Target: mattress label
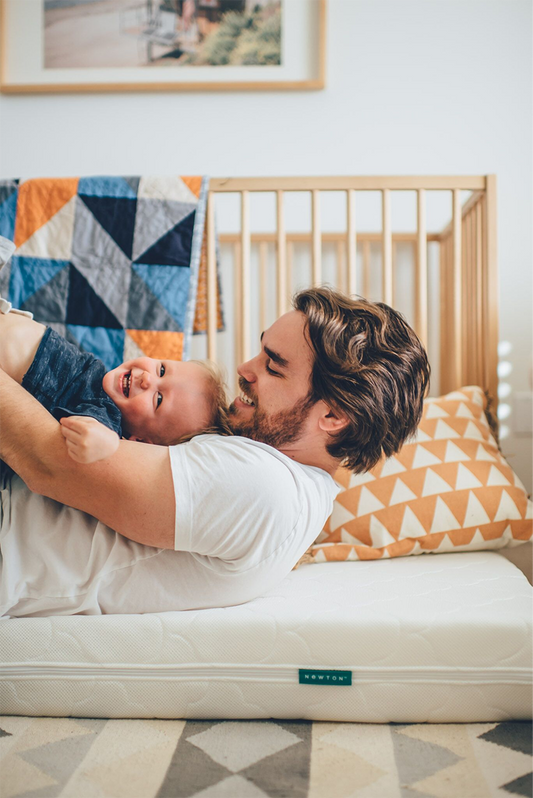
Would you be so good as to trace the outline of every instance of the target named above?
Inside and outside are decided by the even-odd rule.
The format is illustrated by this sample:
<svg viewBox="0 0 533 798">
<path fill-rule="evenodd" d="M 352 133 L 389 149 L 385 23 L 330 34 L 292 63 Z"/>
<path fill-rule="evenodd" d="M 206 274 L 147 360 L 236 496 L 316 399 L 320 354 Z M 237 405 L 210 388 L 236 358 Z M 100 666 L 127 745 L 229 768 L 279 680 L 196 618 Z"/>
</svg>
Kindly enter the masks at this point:
<svg viewBox="0 0 533 798">
<path fill-rule="evenodd" d="M 336 686 L 352 684 L 352 671 L 303 669 L 299 669 L 299 684 L 305 684 L 328 685 Z"/>
</svg>

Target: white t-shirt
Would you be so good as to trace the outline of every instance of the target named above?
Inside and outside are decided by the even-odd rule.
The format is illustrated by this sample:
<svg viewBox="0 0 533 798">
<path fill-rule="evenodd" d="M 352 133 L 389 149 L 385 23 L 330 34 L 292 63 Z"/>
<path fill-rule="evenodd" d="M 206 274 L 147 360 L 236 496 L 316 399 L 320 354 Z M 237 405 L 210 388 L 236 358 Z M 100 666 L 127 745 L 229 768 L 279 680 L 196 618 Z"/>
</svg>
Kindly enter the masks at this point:
<svg viewBox="0 0 533 798">
<path fill-rule="evenodd" d="M 270 446 L 243 438 L 201 434 L 187 443 L 169 448 L 176 501 L 175 550 L 154 548 L 131 541 L 86 514 L 30 492 L 16 475 L 2 492 L 0 539 L 0 615 L 5 617 L 152 612 L 219 607 L 242 603 L 266 592 L 284 578 L 322 529 L 339 489 L 330 475 L 321 469 L 297 463 Z"/>
</svg>

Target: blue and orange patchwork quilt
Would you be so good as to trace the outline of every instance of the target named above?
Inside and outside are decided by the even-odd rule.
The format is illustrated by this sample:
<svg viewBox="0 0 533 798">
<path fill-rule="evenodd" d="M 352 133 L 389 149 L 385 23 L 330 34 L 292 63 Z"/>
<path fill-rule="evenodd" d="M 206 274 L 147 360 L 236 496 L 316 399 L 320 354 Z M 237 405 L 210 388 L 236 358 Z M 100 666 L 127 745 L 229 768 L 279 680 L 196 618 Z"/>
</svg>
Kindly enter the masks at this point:
<svg viewBox="0 0 533 798">
<path fill-rule="evenodd" d="M 95 353 L 110 370 L 122 362 L 143 354 L 166 359 L 188 359 L 192 334 L 206 331 L 206 282 L 205 215 L 208 179 L 204 177 L 131 177 L 98 176 L 93 177 L 15 180 L 0 181 L 0 234 L 14 241 L 17 250 L 0 274 L 0 293 L 16 307 L 33 312 L 35 320 L 47 324 L 83 350 Z M 218 327 L 223 328 L 220 299 L 218 305 Z"/>
</svg>

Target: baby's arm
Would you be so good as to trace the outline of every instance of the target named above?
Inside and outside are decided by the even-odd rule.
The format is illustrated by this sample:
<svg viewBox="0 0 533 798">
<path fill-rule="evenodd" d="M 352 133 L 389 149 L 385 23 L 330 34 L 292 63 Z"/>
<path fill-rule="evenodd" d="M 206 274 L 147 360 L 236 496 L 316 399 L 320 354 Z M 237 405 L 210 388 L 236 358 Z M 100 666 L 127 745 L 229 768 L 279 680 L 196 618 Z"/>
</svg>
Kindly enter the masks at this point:
<svg viewBox="0 0 533 798">
<path fill-rule="evenodd" d="M 43 324 L 38 323 L 27 317 L 12 312 L 6 313 L 0 313 L 0 367 L 13 379 L 21 385 L 22 380 L 32 363 L 46 328 Z"/>
<path fill-rule="evenodd" d="M 120 440 L 118 434 L 106 426 L 90 416 L 66 416 L 60 419 L 61 431 L 66 441 L 67 449 L 71 458 L 79 463 L 87 464 L 96 462 L 110 457 L 118 448 Z"/>
</svg>

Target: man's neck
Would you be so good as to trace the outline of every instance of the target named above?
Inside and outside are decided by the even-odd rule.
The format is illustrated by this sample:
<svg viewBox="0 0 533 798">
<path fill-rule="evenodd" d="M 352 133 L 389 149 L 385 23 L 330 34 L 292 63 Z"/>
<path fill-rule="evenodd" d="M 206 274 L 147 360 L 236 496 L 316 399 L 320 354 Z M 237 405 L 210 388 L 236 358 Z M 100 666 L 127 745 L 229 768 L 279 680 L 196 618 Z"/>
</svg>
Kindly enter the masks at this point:
<svg viewBox="0 0 533 798">
<path fill-rule="evenodd" d="M 309 445 L 304 445 L 297 441 L 293 444 L 289 444 L 285 446 L 279 447 L 279 451 L 299 463 L 319 468 L 325 471 L 333 477 L 340 465 L 340 461 L 330 456 L 324 448 L 322 443 L 320 448 L 309 447 Z"/>
</svg>

